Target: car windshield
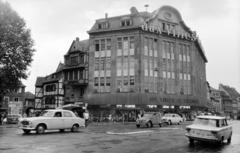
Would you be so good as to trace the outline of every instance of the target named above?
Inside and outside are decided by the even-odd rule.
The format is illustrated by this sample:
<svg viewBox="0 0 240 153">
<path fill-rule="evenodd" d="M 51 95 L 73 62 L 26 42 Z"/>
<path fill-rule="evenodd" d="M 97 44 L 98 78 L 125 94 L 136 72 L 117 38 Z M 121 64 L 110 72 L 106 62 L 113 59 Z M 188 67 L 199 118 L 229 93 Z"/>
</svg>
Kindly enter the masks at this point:
<svg viewBox="0 0 240 153">
<path fill-rule="evenodd" d="M 43 111 L 40 115 L 40 116 L 47 117 L 53 117 L 53 113 L 55 112 L 51 111 Z"/>
<path fill-rule="evenodd" d="M 217 120 L 212 119 L 198 118 L 196 118 L 194 122 L 194 124 L 200 125 L 204 125 L 209 126 L 216 127 L 217 122 L 215 121 Z"/>
</svg>

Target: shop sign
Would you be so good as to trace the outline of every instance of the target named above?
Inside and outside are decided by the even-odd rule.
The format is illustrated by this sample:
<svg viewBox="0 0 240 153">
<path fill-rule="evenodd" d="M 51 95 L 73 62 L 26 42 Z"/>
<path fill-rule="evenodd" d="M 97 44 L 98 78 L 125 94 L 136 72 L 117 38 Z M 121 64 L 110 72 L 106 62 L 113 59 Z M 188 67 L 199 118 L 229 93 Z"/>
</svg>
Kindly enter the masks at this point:
<svg viewBox="0 0 240 153">
<path fill-rule="evenodd" d="M 167 33 L 168 35 L 172 34 L 175 37 L 189 39 L 193 41 L 197 40 L 197 37 L 195 32 L 194 32 L 191 34 L 190 34 L 186 32 L 182 32 L 178 30 L 177 30 L 174 28 L 170 29 L 167 29 Z M 159 34 L 162 34 L 164 32 L 160 26 L 157 26 L 144 24 L 142 25 L 141 26 L 142 30 L 151 32 Z"/>
</svg>

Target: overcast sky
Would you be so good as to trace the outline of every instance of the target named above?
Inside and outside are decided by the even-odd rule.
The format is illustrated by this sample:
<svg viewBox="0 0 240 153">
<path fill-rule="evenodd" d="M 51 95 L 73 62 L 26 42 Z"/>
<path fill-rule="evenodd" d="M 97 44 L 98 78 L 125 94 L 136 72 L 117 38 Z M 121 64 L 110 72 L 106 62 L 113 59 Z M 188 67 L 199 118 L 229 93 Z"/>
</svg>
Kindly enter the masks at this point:
<svg viewBox="0 0 240 153">
<path fill-rule="evenodd" d="M 92 27 L 96 19 L 103 18 L 105 13 L 110 17 L 118 15 L 129 14 L 131 6 L 135 6 L 140 11 L 145 11 L 144 5 L 149 4 L 148 12 L 152 12 L 164 5 L 169 5 L 175 7 L 180 13 L 187 26 L 197 32 L 204 48 L 208 61 L 206 65 L 207 71 L 207 79 L 212 87 L 218 88 L 219 82 L 234 87 L 240 92 L 240 0 L 152 0 L 150 1 L 144 0 L 61 0 L 4 0 L 9 2 L 14 10 L 18 12 L 21 17 L 25 19 L 27 27 L 31 29 L 33 40 L 34 38 L 36 51 L 33 57 L 34 61 L 29 69 L 30 77 L 22 82 L 26 85 L 26 91 L 30 91 L 34 93 L 35 89 L 36 76 L 45 76 L 55 72 L 60 61 L 63 62 L 63 57 L 67 52 L 73 40 L 78 36 L 81 40 L 89 38 L 87 32 Z"/>
</svg>

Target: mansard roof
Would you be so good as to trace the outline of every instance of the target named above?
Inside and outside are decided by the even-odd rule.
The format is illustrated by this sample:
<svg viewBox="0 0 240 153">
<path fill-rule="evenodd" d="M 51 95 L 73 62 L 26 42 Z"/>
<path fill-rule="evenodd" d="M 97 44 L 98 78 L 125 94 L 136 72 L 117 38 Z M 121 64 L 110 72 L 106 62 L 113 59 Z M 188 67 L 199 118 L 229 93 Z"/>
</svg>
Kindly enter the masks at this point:
<svg viewBox="0 0 240 153">
<path fill-rule="evenodd" d="M 134 7 L 133 6 L 130 10 L 130 14 L 112 17 L 106 17 L 101 19 L 97 19 L 95 23 L 92 27 L 88 32 L 90 34 L 106 32 L 111 31 L 116 31 L 128 29 L 138 29 L 142 27 L 143 25 L 152 26 L 157 26 L 161 27 L 163 25 L 160 25 L 161 22 L 172 23 L 176 25 L 176 33 L 179 33 L 184 38 L 186 34 L 187 35 L 195 38 L 192 39 L 196 45 L 204 61 L 207 62 L 207 58 L 206 57 L 205 52 L 199 38 L 197 37 L 196 32 L 191 30 L 185 23 L 183 20 L 181 15 L 178 10 L 170 6 L 166 5 L 165 5 L 153 11 L 152 13 L 148 12 L 138 12 L 138 10 Z M 132 23 L 130 26 L 123 26 L 121 25 L 121 21 L 127 19 L 131 19 Z M 99 29 L 98 25 L 102 23 L 107 23 L 107 27 Z M 175 36 L 175 31 L 174 34 Z"/>
</svg>

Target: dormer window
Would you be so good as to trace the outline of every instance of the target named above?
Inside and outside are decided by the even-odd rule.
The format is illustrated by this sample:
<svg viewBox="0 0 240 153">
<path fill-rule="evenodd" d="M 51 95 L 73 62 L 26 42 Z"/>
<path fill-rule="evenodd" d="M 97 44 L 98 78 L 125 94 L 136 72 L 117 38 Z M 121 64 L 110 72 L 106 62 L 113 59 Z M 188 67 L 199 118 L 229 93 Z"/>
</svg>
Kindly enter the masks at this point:
<svg viewBox="0 0 240 153">
<path fill-rule="evenodd" d="M 100 22 L 102 23 L 98 23 L 98 29 L 105 29 L 109 28 L 109 23 L 107 22 Z"/>
<path fill-rule="evenodd" d="M 131 26 L 132 24 L 132 20 L 130 19 L 123 19 L 125 20 L 121 20 L 121 25 L 122 27 L 127 26 Z"/>
</svg>

